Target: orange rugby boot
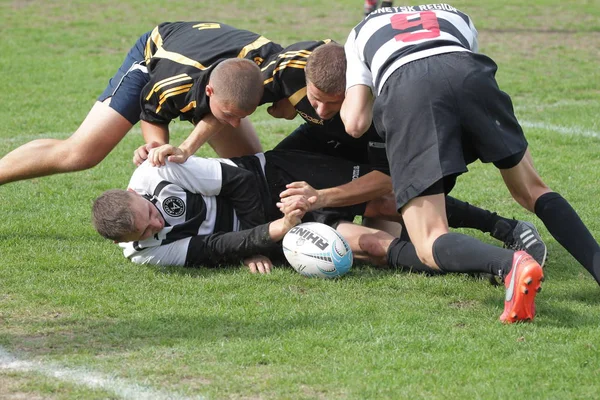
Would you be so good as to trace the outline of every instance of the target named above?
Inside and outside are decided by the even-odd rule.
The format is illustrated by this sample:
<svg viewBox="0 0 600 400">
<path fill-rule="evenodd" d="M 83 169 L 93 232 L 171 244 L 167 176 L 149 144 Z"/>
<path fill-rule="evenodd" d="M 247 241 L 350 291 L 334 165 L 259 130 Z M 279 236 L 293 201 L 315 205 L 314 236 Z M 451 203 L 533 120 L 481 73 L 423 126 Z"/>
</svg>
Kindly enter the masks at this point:
<svg viewBox="0 0 600 400">
<path fill-rule="evenodd" d="M 506 294 L 505 299 L 505 307 L 500 319 L 503 323 L 512 323 L 522 321 L 532 321 L 535 316 L 535 297 L 541 290 L 541 284 L 544 279 L 542 267 L 537 263 L 533 257 L 524 251 L 516 251 L 513 256 L 513 262 L 511 270 L 505 279 Z"/>
</svg>

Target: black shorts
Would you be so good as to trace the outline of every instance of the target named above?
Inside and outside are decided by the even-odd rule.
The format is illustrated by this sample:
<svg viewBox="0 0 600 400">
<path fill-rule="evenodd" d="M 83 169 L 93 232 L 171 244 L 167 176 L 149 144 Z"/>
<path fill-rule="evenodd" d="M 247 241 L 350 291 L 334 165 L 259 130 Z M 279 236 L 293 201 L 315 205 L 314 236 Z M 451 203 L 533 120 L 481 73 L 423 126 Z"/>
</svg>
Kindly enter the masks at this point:
<svg viewBox="0 0 600 400">
<path fill-rule="evenodd" d="M 356 139 L 347 134 L 340 118 L 336 116 L 333 120 L 327 121 L 323 127 L 308 123 L 301 125 L 285 138 L 276 146 L 274 150 L 292 150 L 323 154 L 333 157 L 346 159 L 357 163 L 370 165 L 374 169 L 389 175 L 389 168 L 385 151 L 385 145 L 376 133 L 373 127 L 360 138 Z"/>
<path fill-rule="evenodd" d="M 320 154 L 310 153 L 301 151 L 281 150 L 272 150 L 265 153 L 266 164 L 265 173 L 271 197 L 271 203 L 274 204 L 279 201 L 279 194 L 286 189 L 287 184 L 296 181 L 305 181 L 316 189 L 321 189 L 339 186 L 349 182 L 372 171 L 371 167 L 342 159 Z M 357 205 L 335 208 L 327 208 L 309 213 L 303 218 L 303 222 L 316 221 L 331 225 L 341 220 L 353 221 L 354 217 L 364 213 L 366 204 L 362 203 Z"/>
<path fill-rule="evenodd" d="M 143 87 L 149 82 L 149 75 L 145 66 L 144 49 L 151 32 L 147 32 L 139 38 L 135 44 L 130 50 L 121 66 L 116 73 L 109 81 L 108 85 L 97 100 L 102 102 L 111 97 L 109 106 L 112 108 L 134 125 L 140 120 L 141 107 L 140 97 Z"/>
<path fill-rule="evenodd" d="M 373 119 L 378 132 L 385 141 L 398 210 L 442 178 L 466 172 L 468 164 L 478 159 L 484 162 L 500 163 L 504 169 L 511 166 L 504 160 L 509 160 L 516 165 L 527 148 L 527 142 L 514 113 L 510 97 L 499 89 L 495 79 L 497 66 L 491 59 L 483 55 L 467 52 L 455 52 L 425 58 L 406 64 L 391 74 L 375 101 Z"/>
<path fill-rule="evenodd" d="M 301 151 L 326 155 L 334 157 L 347 159 L 356 162 L 366 164 L 368 161 L 367 142 L 363 140 L 357 140 L 348 135 L 344 131 L 331 134 L 329 130 L 326 128 L 307 123 L 303 123 L 279 143 L 273 150 L 288 150 Z"/>
</svg>

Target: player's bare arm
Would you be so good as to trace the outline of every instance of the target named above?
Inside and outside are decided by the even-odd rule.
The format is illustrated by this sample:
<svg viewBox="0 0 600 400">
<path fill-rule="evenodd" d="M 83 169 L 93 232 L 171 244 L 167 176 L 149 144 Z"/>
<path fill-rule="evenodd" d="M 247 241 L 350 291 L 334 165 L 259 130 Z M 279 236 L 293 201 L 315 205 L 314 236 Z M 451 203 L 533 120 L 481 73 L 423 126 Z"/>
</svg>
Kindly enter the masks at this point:
<svg viewBox="0 0 600 400">
<path fill-rule="evenodd" d="M 300 195 L 304 196 L 310 200 L 312 199 L 310 210 L 320 209 L 326 207 L 342 207 L 362 203 L 385 195 L 392 192 L 392 186 L 390 177 L 382 172 L 377 171 L 373 171 L 348 183 L 340 186 L 317 190 L 305 182 L 293 182 L 287 185 L 287 189 L 280 194 L 281 201 L 283 205 L 287 204 L 288 199 L 295 195 Z"/>
<path fill-rule="evenodd" d="M 351 136 L 357 138 L 361 137 L 368 129 L 371 126 L 373 114 L 372 112 L 374 99 L 370 87 L 365 85 L 356 85 L 347 89 L 345 98 L 340 111 L 340 115 L 345 127 L 346 132 Z"/>
<path fill-rule="evenodd" d="M 307 198 L 303 196 L 293 196 L 285 210 L 284 216 L 270 223 L 269 228 L 269 235 L 273 241 L 277 241 L 282 240 L 286 233 L 292 228 L 301 222 L 301 219 L 310 208 L 310 204 Z"/>
<path fill-rule="evenodd" d="M 141 121 L 140 125 L 142 130 L 142 134 L 144 138 L 145 144 L 137 148 L 134 152 L 133 161 L 136 166 L 138 166 L 147 159 L 149 154 L 152 149 L 168 143 L 169 141 L 169 134 L 168 125 L 158 124 L 145 121 Z"/>
<path fill-rule="evenodd" d="M 214 135 L 223 129 L 225 125 L 209 113 L 196 125 L 186 140 L 185 140 L 177 147 L 168 144 L 152 149 L 149 156 L 150 163 L 155 166 L 165 165 L 166 160 L 177 163 L 183 163 Z"/>
</svg>

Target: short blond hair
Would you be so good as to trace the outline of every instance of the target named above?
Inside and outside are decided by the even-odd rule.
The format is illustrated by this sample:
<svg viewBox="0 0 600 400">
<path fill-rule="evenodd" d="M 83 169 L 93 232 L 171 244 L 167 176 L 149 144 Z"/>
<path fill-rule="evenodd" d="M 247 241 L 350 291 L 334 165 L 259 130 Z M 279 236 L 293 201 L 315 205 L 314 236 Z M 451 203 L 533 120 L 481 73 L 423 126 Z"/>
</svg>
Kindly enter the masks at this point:
<svg viewBox="0 0 600 400">
<path fill-rule="evenodd" d="M 135 231 L 134 220 L 134 214 L 131 205 L 132 197 L 132 193 L 125 190 L 113 189 L 105 192 L 94 201 L 92 208 L 92 222 L 96 230 L 101 236 L 114 241 L 121 241 L 122 238 Z"/>
<path fill-rule="evenodd" d="M 217 97 L 223 102 L 244 111 L 253 112 L 260 103 L 264 90 L 262 74 L 259 67 L 253 62 L 247 59 L 241 58 L 233 58 L 222 61 L 215 67 L 210 76 L 209 81 L 213 88 Z"/>
<path fill-rule="evenodd" d="M 306 81 L 314 86 L 321 91 L 330 95 L 340 95 L 345 93 L 346 77 L 345 79 L 346 69 L 346 60 L 344 47 L 334 41 L 320 46 L 313 51 L 308 58 L 305 68 Z"/>
</svg>

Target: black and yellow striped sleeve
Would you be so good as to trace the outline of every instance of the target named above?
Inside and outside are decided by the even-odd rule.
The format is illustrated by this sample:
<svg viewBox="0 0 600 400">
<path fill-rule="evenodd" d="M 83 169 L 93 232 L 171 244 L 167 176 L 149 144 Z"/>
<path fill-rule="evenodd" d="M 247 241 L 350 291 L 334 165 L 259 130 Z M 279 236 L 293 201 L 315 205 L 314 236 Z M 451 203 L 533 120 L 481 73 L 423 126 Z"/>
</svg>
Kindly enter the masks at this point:
<svg viewBox="0 0 600 400">
<path fill-rule="evenodd" d="M 295 106 L 306 96 L 306 87 L 305 68 L 308 58 L 314 49 L 330 41 L 329 39 L 322 41 L 315 41 L 299 42 L 291 45 L 283 49 L 280 53 L 273 55 L 261 65 L 261 70 L 263 74 L 265 93 L 262 100 L 262 104 L 273 102 L 286 98 Z"/>
<path fill-rule="evenodd" d="M 281 51 L 282 47 L 275 43 L 256 33 L 239 29 L 218 22 L 197 21 L 193 22 L 177 22 L 160 24 L 152 31 L 145 48 L 145 58 L 151 80 L 143 89 L 141 98 L 142 108 L 141 120 L 165 124 L 177 117 L 197 123 L 204 115 L 210 112 L 205 91 L 212 69 L 219 63 L 230 58 L 248 58 L 259 65 L 272 54 Z"/>
</svg>

